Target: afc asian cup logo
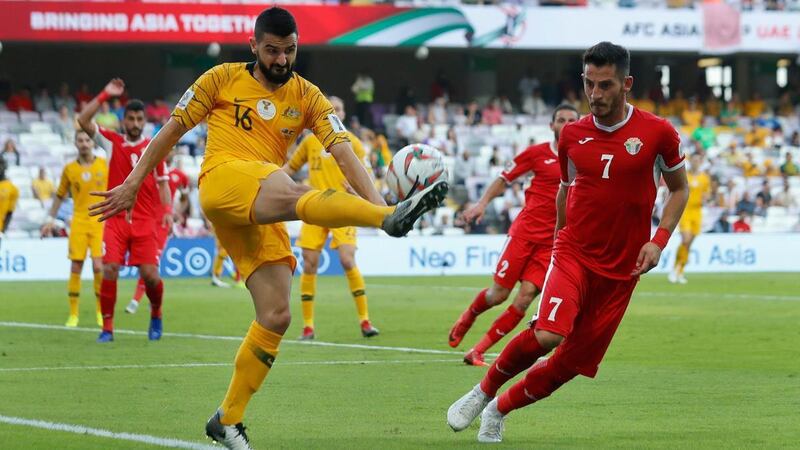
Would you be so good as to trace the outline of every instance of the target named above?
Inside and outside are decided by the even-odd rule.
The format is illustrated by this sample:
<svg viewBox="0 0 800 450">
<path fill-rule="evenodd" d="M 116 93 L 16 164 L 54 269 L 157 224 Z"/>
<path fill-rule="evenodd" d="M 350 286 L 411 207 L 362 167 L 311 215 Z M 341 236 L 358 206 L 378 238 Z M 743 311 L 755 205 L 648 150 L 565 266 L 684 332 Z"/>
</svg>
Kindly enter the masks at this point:
<svg viewBox="0 0 800 450">
<path fill-rule="evenodd" d="M 626 150 L 630 155 L 634 155 L 638 154 L 641 149 L 643 145 L 642 141 L 637 137 L 628 138 L 624 144 Z"/>
<path fill-rule="evenodd" d="M 82 171 L 81 177 L 84 182 L 86 182 L 90 181 L 92 177 L 91 172 L 85 171 L 83 173 Z"/>
<path fill-rule="evenodd" d="M 268 100 L 264 99 L 260 99 L 257 104 L 257 111 L 260 117 L 266 120 L 270 120 L 274 118 L 276 114 L 276 108 L 274 104 Z"/>
</svg>

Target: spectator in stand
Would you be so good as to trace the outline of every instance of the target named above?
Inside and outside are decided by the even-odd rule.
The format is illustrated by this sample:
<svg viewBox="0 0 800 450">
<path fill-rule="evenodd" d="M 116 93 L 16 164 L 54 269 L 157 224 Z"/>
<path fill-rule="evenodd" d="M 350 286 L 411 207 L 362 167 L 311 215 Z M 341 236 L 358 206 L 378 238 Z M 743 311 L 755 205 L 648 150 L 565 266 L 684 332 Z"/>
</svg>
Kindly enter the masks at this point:
<svg viewBox="0 0 800 450">
<path fill-rule="evenodd" d="M 6 106 L 9 111 L 17 112 L 24 111 L 34 111 L 34 105 L 30 93 L 30 88 L 26 86 L 20 89 L 14 94 L 10 96 Z"/>
<path fill-rule="evenodd" d="M 748 222 L 753 214 L 745 212 L 742 212 L 739 217 L 737 221 L 733 223 L 732 229 L 734 233 L 751 233 L 752 229 Z"/>
<path fill-rule="evenodd" d="M 36 111 L 40 112 L 51 111 L 55 111 L 53 100 L 45 84 L 41 83 L 38 87 L 38 91 L 34 98 L 34 107 Z"/>
<path fill-rule="evenodd" d="M 704 151 L 715 145 L 716 141 L 716 133 L 714 123 L 714 119 L 711 117 L 707 117 L 703 120 L 703 124 L 701 127 L 697 127 L 691 134 L 692 139 L 700 144 Z"/>
<path fill-rule="evenodd" d="M 162 97 L 156 97 L 152 103 L 148 104 L 145 109 L 145 113 L 149 121 L 158 125 L 163 125 L 169 120 L 171 113 L 169 106 L 166 103 Z"/>
<path fill-rule="evenodd" d="M 704 110 L 706 115 L 711 116 L 716 118 L 720 116 L 723 106 L 721 101 L 717 97 L 712 94 L 707 95 L 707 96 L 702 109 Z"/>
<path fill-rule="evenodd" d="M 800 147 L 800 131 L 797 130 L 793 132 L 788 144 L 789 145 L 793 147 Z"/>
<path fill-rule="evenodd" d="M 782 190 L 778 193 L 777 193 L 773 199 L 773 205 L 788 208 L 795 208 L 798 206 L 797 201 L 795 195 L 791 191 L 791 186 L 789 182 L 787 177 L 784 177 L 783 182 Z"/>
<path fill-rule="evenodd" d="M 771 158 L 765 158 L 763 163 L 764 171 L 764 175 L 767 177 L 777 177 L 781 175 L 780 170 L 773 162 Z"/>
<path fill-rule="evenodd" d="M 69 86 L 66 82 L 62 82 L 60 86 L 58 95 L 54 97 L 54 101 L 53 99 L 55 109 L 61 111 L 62 106 L 66 106 L 71 113 L 77 110 L 77 104 L 74 98 L 70 93 Z"/>
<path fill-rule="evenodd" d="M 580 111 L 581 105 L 581 101 L 578 97 L 575 90 L 569 88 L 566 92 L 565 97 L 562 102 L 562 103 L 571 105 Z"/>
<path fill-rule="evenodd" d="M 443 141 L 436 136 L 435 127 L 430 127 L 428 136 L 423 139 L 422 143 L 433 147 L 443 152 Z"/>
<path fill-rule="evenodd" d="M 79 109 L 82 109 L 84 105 L 88 103 L 93 99 L 94 95 L 90 91 L 89 87 L 87 83 L 83 82 L 80 87 L 79 91 L 75 95 L 75 99 L 77 103 Z"/>
<path fill-rule="evenodd" d="M 753 154 L 752 150 L 746 154 L 746 160 L 741 162 L 740 167 L 742 170 L 742 175 L 746 178 L 759 176 L 762 174 L 760 169 L 754 160 Z"/>
<path fill-rule="evenodd" d="M 756 205 L 750 198 L 750 194 L 746 191 L 742 195 L 741 200 L 737 203 L 736 208 L 736 214 L 746 213 L 751 215 L 754 213 Z"/>
<path fill-rule="evenodd" d="M 691 135 L 701 124 L 703 120 L 703 111 L 700 109 L 696 97 L 691 97 L 687 106 L 679 117 L 680 117 L 684 125 L 683 130 L 685 134 Z"/>
<path fill-rule="evenodd" d="M 756 197 L 755 202 L 755 207 L 753 211 L 753 216 L 766 217 L 767 213 L 768 205 L 764 203 L 763 198 L 761 197 Z"/>
<path fill-rule="evenodd" d="M 43 207 L 47 208 L 51 199 L 52 199 L 55 188 L 52 181 L 50 180 L 44 167 L 39 167 L 38 176 L 32 181 L 31 186 L 34 198 L 35 198 L 41 202 Z"/>
<path fill-rule="evenodd" d="M 672 116 L 682 118 L 684 110 L 688 109 L 688 103 L 684 96 L 684 92 L 680 89 L 676 89 L 673 95 L 667 103 L 665 113 L 664 115 L 668 116 Z"/>
<path fill-rule="evenodd" d="M 765 207 L 772 206 L 772 200 L 773 200 L 770 187 L 769 181 L 765 179 L 762 184 L 762 189 L 756 194 L 756 198 L 763 201 Z"/>
<path fill-rule="evenodd" d="M 739 97 L 737 93 L 733 93 L 730 101 L 726 102 L 720 114 L 720 122 L 722 125 L 734 128 L 738 126 L 738 120 L 742 113 L 742 106 L 739 100 Z"/>
<path fill-rule="evenodd" d="M 371 106 L 374 100 L 375 85 L 367 69 L 363 69 L 357 73 L 356 78 L 351 87 L 351 91 L 354 95 L 356 102 L 356 116 L 361 124 L 371 129 L 373 125 L 371 110 Z"/>
<path fill-rule="evenodd" d="M 645 96 L 638 96 L 634 99 L 635 103 L 628 100 L 628 104 L 629 103 L 639 109 L 647 112 L 654 113 L 656 112 L 656 104 L 649 97 Z"/>
<path fill-rule="evenodd" d="M 760 93 L 756 91 L 751 96 L 750 100 L 744 104 L 744 114 L 749 117 L 754 119 L 760 117 L 764 112 L 766 107 L 765 103 L 761 97 Z"/>
<path fill-rule="evenodd" d="M 447 155 L 453 156 L 457 154 L 460 150 L 459 142 L 458 137 L 455 131 L 455 128 L 451 126 L 448 130 L 445 141 L 443 145 L 442 151 Z"/>
<path fill-rule="evenodd" d="M 786 91 L 781 94 L 778 101 L 776 111 L 777 115 L 784 117 L 789 117 L 795 114 L 795 107 L 792 101 L 791 95 L 789 91 Z"/>
<path fill-rule="evenodd" d="M 433 101 L 429 106 L 428 111 L 428 117 L 427 122 L 432 125 L 442 124 L 446 124 L 448 122 L 447 111 L 446 104 L 447 106 L 447 101 L 444 96 L 440 96 Z"/>
<path fill-rule="evenodd" d="M 536 117 L 545 116 L 548 114 L 548 109 L 541 95 L 541 90 L 537 88 L 534 91 L 531 96 L 523 98 L 523 102 L 522 111 L 526 114 Z"/>
<path fill-rule="evenodd" d="M 479 108 L 479 106 L 476 100 L 472 100 L 467 106 L 466 111 L 466 125 L 476 125 L 482 123 L 482 114 Z"/>
<path fill-rule="evenodd" d="M 784 163 L 780 167 L 780 171 L 783 176 L 796 176 L 800 173 L 800 169 L 793 161 L 793 156 L 791 152 L 786 152 L 785 157 Z M 794 133 L 797 135 L 797 132 Z"/>
<path fill-rule="evenodd" d="M 447 102 L 451 97 L 451 84 L 449 80 L 444 73 L 443 69 L 439 69 L 431 85 L 430 92 L 430 97 L 433 102 L 440 97 L 444 97 Z"/>
<path fill-rule="evenodd" d="M 58 117 L 56 121 L 53 125 L 56 131 L 61 135 L 64 142 L 68 142 L 72 139 L 74 139 L 75 131 L 76 130 L 74 117 L 71 110 L 68 105 L 62 103 L 58 110 Z"/>
<path fill-rule="evenodd" d="M 509 98 L 505 95 L 501 95 L 499 99 L 501 109 L 504 115 L 505 114 L 509 114 L 509 115 L 514 113 L 514 108 Z"/>
<path fill-rule="evenodd" d="M 4 143 L 2 155 L 0 155 L 5 162 L 7 167 L 14 166 L 20 166 L 20 154 L 17 149 L 16 144 L 14 140 L 9 138 Z"/>
<path fill-rule="evenodd" d="M 534 91 L 539 90 L 540 84 L 539 80 L 534 76 L 532 68 L 528 68 L 523 76 L 518 83 L 517 89 L 521 100 L 520 108 L 525 112 L 525 100 L 534 96 Z"/>
<path fill-rule="evenodd" d="M 106 101 L 101 104 L 100 111 L 96 114 L 95 118 L 95 122 L 100 126 L 107 129 L 117 131 L 119 130 L 120 124 L 119 118 L 117 116 L 111 109 L 110 104 Z"/>
<path fill-rule="evenodd" d="M 416 106 L 416 99 L 414 90 L 408 86 L 402 86 L 398 92 L 398 95 L 395 103 L 396 111 L 405 111 L 407 106 Z"/>
<path fill-rule="evenodd" d="M 396 131 L 400 141 L 399 146 L 403 147 L 416 140 L 416 135 L 419 130 L 419 122 L 416 110 L 413 106 L 409 105 L 405 107 L 404 114 L 397 119 L 396 126 Z"/>
<path fill-rule="evenodd" d="M 461 152 L 460 157 L 456 158 L 453 169 L 454 181 L 454 185 L 464 186 L 467 179 L 475 175 L 476 170 L 475 166 L 475 162 L 467 150 Z"/>
<path fill-rule="evenodd" d="M 500 100 L 496 97 L 491 99 L 491 100 L 483 110 L 482 113 L 482 123 L 486 125 L 498 125 L 502 123 L 503 112 L 500 104 Z"/>
<path fill-rule="evenodd" d="M 719 219 L 715 222 L 710 232 L 715 233 L 727 233 L 731 232 L 731 226 L 728 220 L 728 215 L 727 211 L 723 211 L 720 215 Z"/>
<path fill-rule="evenodd" d="M 119 121 L 122 121 L 124 114 L 125 109 L 120 98 L 118 97 L 112 98 L 111 111 L 116 115 Z"/>
</svg>

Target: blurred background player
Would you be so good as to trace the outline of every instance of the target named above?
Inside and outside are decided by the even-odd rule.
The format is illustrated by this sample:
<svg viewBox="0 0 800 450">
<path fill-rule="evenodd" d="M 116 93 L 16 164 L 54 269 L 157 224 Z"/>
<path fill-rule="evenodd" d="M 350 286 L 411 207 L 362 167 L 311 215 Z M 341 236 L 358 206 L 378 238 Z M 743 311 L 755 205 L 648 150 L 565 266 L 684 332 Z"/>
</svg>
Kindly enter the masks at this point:
<svg viewBox="0 0 800 450">
<path fill-rule="evenodd" d="M 367 298 L 364 279 L 356 265 L 355 254 L 357 248 L 355 227 L 347 227 L 331 229 L 303 223 L 296 245 L 302 249 L 303 269 L 300 282 L 302 311 L 304 324 L 301 340 L 311 340 L 315 339 L 314 316 L 314 304 L 316 292 L 316 278 L 320 254 L 330 233 L 333 237 L 330 248 L 337 250 L 355 303 L 362 335 L 367 338 L 379 335 L 379 330 L 372 325 L 369 319 Z M 331 190 L 354 194 L 338 165 L 312 132 L 302 140 L 289 161 L 283 168 L 290 175 L 294 175 L 304 164 L 309 163 L 308 182 L 312 188 L 320 190 Z M 369 166 L 363 144 L 354 134 L 348 131 L 347 134 L 356 156 L 369 171 Z M 332 95 L 329 100 L 340 120 L 344 121 L 346 117 L 343 100 Z"/>
<path fill-rule="evenodd" d="M 172 219 L 170 195 L 166 166 L 162 161 L 156 169 L 148 174 L 131 211 L 116 214 L 105 222 L 103 239 L 105 251 L 103 258 L 103 278 L 100 289 L 103 326 L 97 341 L 101 343 L 113 341 L 113 320 L 117 294 L 117 283 L 120 265 L 136 266 L 145 281 L 146 292 L 151 304 L 151 316 L 148 332 L 148 340 L 160 340 L 162 332 L 162 314 L 163 284 L 158 271 L 159 245 L 157 231 L 159 227 L 171 228 Z M 138 100 L 130 100 L 125 107 L 122 121 L 124 134 L 120 134 L 97 125 L 92 119 L 102 103 L 124 94 L 125 85 L 121 79 L 114 79 L 107 84 L 102 92 L 88 103 L 78 116 L 77 120 L 82 129 L 95 139 L 98 133 L 113 144 L 109 162 L 108 189 L 120 185 L 138 163 L 150 141 L 142 136 L 145 119 L 144 104 Z"/>
<path fill-rule="evenodd" d="M 686 284 L 687 280 L 684 275 L 684 269 L 688 262 L 691 246 L 694 240 L 702 231 L 702 208 L 710 194 L 710 177 L 702 170 L 703 156 L 695 152 L 690 158 L 687 176 L 690 190 L 688 203 L 679 224 L 682 241 L 677 251 L 674 269 L 668 276 L 668 280 L 672 283 Z"/>
<path fill-rule="evenodd" d="M 464 220 L 480 222 L 490 201 L 503 193 L 507 187 L 522 175 L 532 174 L 533 178 L 525 194 L 525 206 L 513 222 L 496 267 L 493 286 L 479 292 L 469 307 L 463 312 L 450 331 L 449 346 L 457 347 L 474 322 L 478 315 L 507 299 L 516 283 L 520 281 L 520 288 L 512 304 L 501 314 L 482 338 L 464 357 L 464 362 L 471 365 L 487 365 L 484 360 L 484 353 L 518 325 L 534 298 L 541 292 L 546 272 L 550 262 L 556 217 L 555 200 L 560 181 L 557 148 L 560 131 L 567 124 L 579 120 L 579 113 L 574 106 L 565 104 L 557 107 L 553 112 L 550 127 L 554 134 L 554 140 L 531 146 L 522 151 L 486 190 L 479 201 L 463 214 Z"/>
<path fill-rule="evenodd" d="M 633 86 L 633 77 L 629 75 L 630 55 L 626 48 L 602 41 L 583 55 L 584 89 L 592 114 L 562 129 L 558 148 L 561 182 L 557 197 L 557 225 L 552 258 L 537 314 L 529 327 L 510 341 L 479 384 L 451 405 L 447 413 L 448 423 L 454 431 L 462 431 L 481 413 L 478 442 L 501 442 L 505 417 L 512 411 L 542 400 L 578 375 L 594 377 L 623 316 L 640 276 L 657 265 L 662 251 L 679 220 L 688 198 L 688 188 L 678 134 L 669 122 L 650 113 L 639 110 L 627 103 L 626 96 Z M 663 210 L 659 227 L 652 238 L 650 227 L 659 174 L 663 177 L 670 193 Z M 529 367 L 528 374 L 496 398 L 501 386 Z M 553 355 L 544 360 L 536 361 L 554 349 Z M 540 426 L 551 426 L 545 420 Z"/>
<path fill-rule="evenodd" d="M 229 63 L 216 66 L 206 72 L 189 88 L 178 103 L 169 120 L 155 137 L 140 161 L 123 184 L 101 194 L 107 199 L 91 208 L 105 220 L 133 208 L 141 185 L 183 135 L 204 119 L 208 118 L 208 139 L 199 180 L 200 203 L 204 213 L 213 224 L 216 234 L 240 271 L 253 300 L 255 317 L 236 355 L 233 376 L 222 404 L 206 423 L 206 435 L 229 448 L 251 449 L 242 421 L 245 408 L 272 368 L 283 336 L 291 321 L 289 305 L 292 275 L 296 265 L 284 221 L 299 220 L 328 228 L 365 226 L 383 229 L 389 236 L 405 236 L 424 213 L 438 206 L 447 194 L 448 184 L 441 180 L 394 207 L 387 207 L 363 166 L 354 154 L 344 126 L 318 88 L 294 72 L 298 43 L 297 25 L 292 14 L 279 6 L 263 10 L 257 18 L 249 42 L 255 61 L 248 63 Z M 321 191 L 294 182 L 281 168 L 286 162 L 288 146 L 305 129 L 311 129 L 337 161 L 351 186 L 363 198 L 331 190 Z"/>
<path fill-rule="evenodd" d="M 4 158 L 0 157 L 0 243 L 2 242 L 3 234 L 7 229 L 13 215 L 19 195 L 19 190 L 11 181 L 6 178 L 6 174 L 7 164 Z"/>
<path fill-rule="evenodd" d="M 75 145 L 78 150 L 78 158 L 64 166 L 57 191 L 45 223 L 41 230 L 42 237 L 52 236 L 54 222 L 61 204 L 68 194 L 73 198 L 73 214 L 70 226 L 68 246 L 68 257 L 71 261 L 70 275 L 68 283 L 69 315 L 65 327 L 77 327 L 79 320 L 79 299 L 81 284 L 81 274 L 87 250 L 91 256 L 94 279 L 94 290 L 96 298 L 96 312 L 97 324 L 102 327 L 103 323 L 100 298 L 100 290 L 102 281 L 103 231 L 103 224 L 93 217 L 89 217 L 89 206 L 102 198 L 90 195 L 90 192 L 106 190 L 108 178 L 108 169 L 106 160 L 92 154 L 96 144 L 84 130 L 77 130 L 75 134 Z"/>
<path fill-rule="evenodd" d="M 188 196 L 189 190 L 189 178 L 174 162 L 175 151 L 173 150 L 167 158 L 166 163 L 168 167 L 168 181 L 170 200 L 170 206 L 174 203 L 176 193 L 180 193 L 180 200 Z M 146 290 L 144 278 L 140 275 L 132 298 L 125 310 L 127 313 L 134 314 L 138 309 L 139 303 Z M 161 256 L 168 242 L 169 237 L 172 233 L 171 229 L 167 224 L 163 222 L 157 226 L 157 238 L 159 246 L 158 256 L 160 261 Z"/>
</svg>

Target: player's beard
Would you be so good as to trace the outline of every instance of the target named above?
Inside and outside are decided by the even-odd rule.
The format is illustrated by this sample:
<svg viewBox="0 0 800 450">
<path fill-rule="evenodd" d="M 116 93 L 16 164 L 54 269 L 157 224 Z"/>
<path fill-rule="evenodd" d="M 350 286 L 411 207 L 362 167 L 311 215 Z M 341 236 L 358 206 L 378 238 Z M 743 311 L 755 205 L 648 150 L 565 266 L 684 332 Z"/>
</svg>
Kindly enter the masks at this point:
<svg viewBox="0 0 800 450">
<path fill-rule="evenodd" d="M 620 108 L 620 104 L 624 106 L 625 100 L 624 102 L 625 96 L 623 95 L 618 97 L 613 97 L 609 103 L 599 103 L 595 102 L 590 104 L 590 108 L 592 115 L 600 119 L 604 119 L 610 117 Z"/>
<path fill-rule="evenodd" d="M 268 67 L 257 57 L 257 63 L 260 70 L 268 82 L 276 84 L 284 84 L 292 77 L 293 71 L 293 64 L 288 63 L 284 66 L 274 63 Z M 273 72 L 273 68 L 277 69 L 282 68 L 286 70 L 283 72 Z"/>
<path fill-rule="evenodd" d="M 142 129 L 135 127 L 126 127 L 125 131 L 129 139 L 129 140 L 134 141 L 138 140 L 141 137 L 142 133 Z"/>
</svg>

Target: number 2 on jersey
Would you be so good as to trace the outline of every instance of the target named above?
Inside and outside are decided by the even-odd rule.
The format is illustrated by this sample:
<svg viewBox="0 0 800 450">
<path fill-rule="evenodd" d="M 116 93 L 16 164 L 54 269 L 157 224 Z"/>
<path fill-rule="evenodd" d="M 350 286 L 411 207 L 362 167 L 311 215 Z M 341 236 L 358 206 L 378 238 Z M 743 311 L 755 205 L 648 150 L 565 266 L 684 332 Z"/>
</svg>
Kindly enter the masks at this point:
<svg viewBox="0 0 800 450">
<path fill-rule="evenodd" d="M 610 179 L 609 172 L 611 164 L 611 163 L 614 157 L 614 155 L 610 154 L 602 154 L 600 159 L 602 160 L 600 161 L 607 161 L 604 168 L 602 176 L 603 179 Z"/>
</svg>

